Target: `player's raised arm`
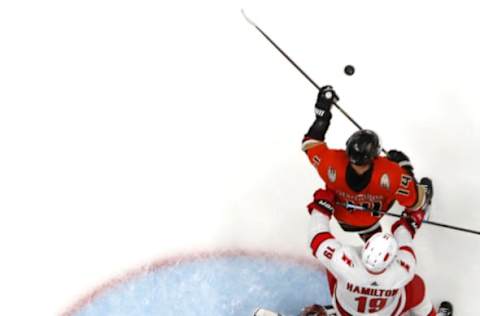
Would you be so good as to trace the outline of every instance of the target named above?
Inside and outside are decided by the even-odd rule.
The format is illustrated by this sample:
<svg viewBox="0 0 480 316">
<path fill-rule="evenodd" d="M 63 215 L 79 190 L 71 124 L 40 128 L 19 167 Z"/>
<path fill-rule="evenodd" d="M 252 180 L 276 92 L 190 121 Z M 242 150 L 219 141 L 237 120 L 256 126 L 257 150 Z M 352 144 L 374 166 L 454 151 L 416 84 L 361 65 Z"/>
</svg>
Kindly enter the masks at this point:
<svg viewBox="0 0 480 316">
<path fill-rule="evenodd" d="M 417 262 L 415 250 L 413 244 L 413 239 L 420 226 L 417 226 L 415 219 L 407 215 L 404 216 L 404 217 L 396 221 L 391 227 L 391 231 L 398 244 L 398 252 L 395 266 L 394 264 L 390 272 L 393 273 L 397 282 L 397 286 L 401 287 L 404 286 L 412 280 L 415 275 Z"/>
<path fill-rule="evenodd" d="M 337 257 L 342 250 L 343 246 L 330 232 L 330 220 L 335 207 L 335 196 L 333 191 L 321 189 L 315 192 L 314 197 L 314 201 L 308 205 L 308 210 L 310 214 L 310 226 L 309 233 L 310 247 L 314 256 L 321 261 L 325 268 L 337 276 L 341 273 L 342 267 L 339 267 L 339 261 Z"/>
</svg>

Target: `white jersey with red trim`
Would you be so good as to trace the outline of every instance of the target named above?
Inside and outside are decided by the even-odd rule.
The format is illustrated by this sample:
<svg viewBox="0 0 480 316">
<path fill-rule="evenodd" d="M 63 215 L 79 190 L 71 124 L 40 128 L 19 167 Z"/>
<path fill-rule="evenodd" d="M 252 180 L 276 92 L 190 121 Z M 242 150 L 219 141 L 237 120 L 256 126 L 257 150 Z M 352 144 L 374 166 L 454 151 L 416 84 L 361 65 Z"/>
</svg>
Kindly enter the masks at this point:
<svg viewBox="0 0 480 316">
<path fill-rule="evenodd" d="M 399 226 L 392 232 L 399 245 L 399 249 L 396 259 L 389 265 L 385 271 L 379 274 L 373 274 L 366 270 L 361 258 L 361 247 L 344 246 L 329 233 L 329 216 L 314 210 L 311 215 L 311 246 L 313 253 L 336 279 L 336 283 L 333 295 L 332 302 L 341 315 L 374 315 L 381 316 L 400 315 L 406 301 L 404 288 L 413 278 L 415 274 L 416 259 L 412 246 L 412 234 L 403 226 Z"/>
</svg>

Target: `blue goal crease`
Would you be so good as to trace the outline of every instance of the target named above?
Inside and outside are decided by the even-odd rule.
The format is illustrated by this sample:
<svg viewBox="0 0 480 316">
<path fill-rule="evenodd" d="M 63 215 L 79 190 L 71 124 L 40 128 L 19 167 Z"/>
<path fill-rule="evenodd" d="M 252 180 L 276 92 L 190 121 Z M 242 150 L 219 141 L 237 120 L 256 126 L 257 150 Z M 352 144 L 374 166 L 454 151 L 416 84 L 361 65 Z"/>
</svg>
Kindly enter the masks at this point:
<svg viewBox="0 0 480 316">
<path fill-rule="evenodd" d="M 242 255 L 236 256 L 202 258 L 202 260 L 188 260 L 171 265 L 161 266 L 127 280 L 105 290 L 75 312 L 74 316 L 125 316 L 129 315 L 192 316 L 251 316 L 257 306 L 277 311 L 285 315 L 297 315 L 303 307 L 313 304 L 330 304 L 331 302 L 325 273 L 311 265 L 273 257 L 259 257 Z"/>
</svg>

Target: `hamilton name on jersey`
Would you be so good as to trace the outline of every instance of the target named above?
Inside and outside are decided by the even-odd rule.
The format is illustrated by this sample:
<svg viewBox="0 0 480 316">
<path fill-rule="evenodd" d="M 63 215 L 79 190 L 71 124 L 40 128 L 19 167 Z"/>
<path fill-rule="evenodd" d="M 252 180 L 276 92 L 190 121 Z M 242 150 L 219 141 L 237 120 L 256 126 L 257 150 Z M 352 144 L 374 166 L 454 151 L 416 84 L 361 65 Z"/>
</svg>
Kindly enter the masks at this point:
<svg viewBox="0 0 480 316">
<path fill-rule="evenodd" d="M 392 297 L 398 295 L 399 291 L 399 289 L 388 289 L 388 290 L 372 288 L 355 285 L 351 283 L 348 282 L 346 285 L 346 289 L 352 293 L 364 295 L 378 297 Z"/>
</svg>

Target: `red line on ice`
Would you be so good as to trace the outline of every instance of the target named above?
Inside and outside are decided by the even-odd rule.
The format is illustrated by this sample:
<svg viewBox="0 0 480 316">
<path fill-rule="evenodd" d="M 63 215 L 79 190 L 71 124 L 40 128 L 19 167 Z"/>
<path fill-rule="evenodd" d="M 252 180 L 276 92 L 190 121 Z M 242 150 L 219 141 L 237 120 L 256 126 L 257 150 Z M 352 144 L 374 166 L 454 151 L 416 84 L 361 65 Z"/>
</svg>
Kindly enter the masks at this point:
<svg viewBox="0 0 480 316">
<path fill-rule="evenodd" d="M 304 257 L 298 257 L 290 255 L 279 254 L 261 251 L 245 250 L 238 249 L 232 250 L 192 253 L 174 256 L 157 260 L 153 262 L 127 272 L 106 282 L 99 286 L 89 293 L 82 297 L 65 311 L 60 316 L 72 316 L 93 301 L 99 296 L 110 289 L 114 288 L 120 284 L 128 282 L 136 278 L 157 270 L 175 265 L 175 264 L 192 262 L 202 260 L 206 260 L 218 258 L 236 257 L 245 256 L 255 258 L 265 258 L 278 261 L 293 262 L 302 265 L 311 267 L 320 271 L 324 271 L 320 264 L 312 258 Z"/>
</svg>

